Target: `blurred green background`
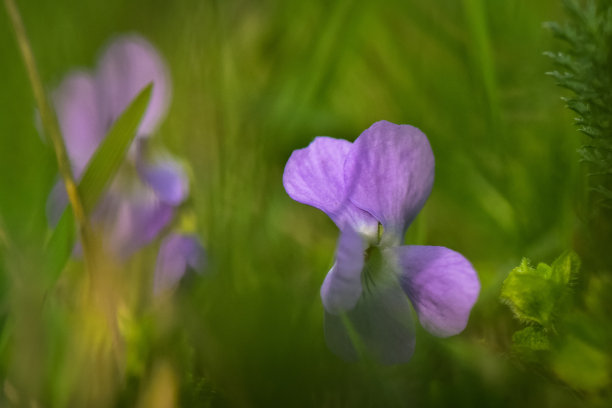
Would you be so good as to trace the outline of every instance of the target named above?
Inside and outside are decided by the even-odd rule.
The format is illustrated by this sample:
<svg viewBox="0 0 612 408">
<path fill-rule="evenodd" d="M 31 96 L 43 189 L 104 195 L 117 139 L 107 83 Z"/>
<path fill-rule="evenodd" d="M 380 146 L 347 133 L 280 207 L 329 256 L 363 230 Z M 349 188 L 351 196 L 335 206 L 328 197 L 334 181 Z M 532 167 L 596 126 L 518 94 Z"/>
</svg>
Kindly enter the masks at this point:
<svg viewBox="0 0 612 408">
<path fill-rule="evenodd" d="M 553 65 L 542 53 L 560 46 L 542 26 L 544 21 L 565 19 L 559 0 L 319 1 L 96 1 L 38 0 L 18 2 L 44 84 L 51 91 L 72 68 L 94 68 L 100 51 L 113 35 L 138 31 L 158 48 L 170 67 L 174 90 L 170 111 L 156 138 L 191 165 L 191 204 L 208 256 L 208 274 L 188 277 L 167 308 L 136 307 L 129 312 L 126 373 L 118 386 L 97 391 L 114 395 L 100 405 L 147 406 L 146 397 L 161 384 L 175 384 L 179 406 L 449 407 L 501 406 L 568 407 L 605 404 L 611 364 L 604 362 L 604 382 L 576 387 L 513 356 L 512 333 L 520 326 L 499 298 L 502 281 L 523 257 L 549 263 L 573 244 L 582 179 L 576 151 L 580 141 L 553 81 L 544 75 Z M 281 183 L 284 164 L 294 149 L 305 147 L 317 134 L 353 140 L 365 129 L 380 119 L 417 126 L 428 135 L 436 158 L 436 179 L 432 195 L 408 233 L 406 242 L 446 246 L 464 254 L 476 267 L 483 289 L 464 333 L 440 340 L 419 328 L 414 358 L 407 365 L 384 367 L 369 363 L 344 363 L 325 347 L 319 287 L 332 264 L 338 230 L 324 213 L 290 200 Z M 13 249 L 1 248 L 0 373 L 3 390 L 0 405 L 80 406 L 73 394 L 98 382 L 96 369 L 71 368 L 69 338 L 74 332 L 69 292 L 35 290 L 41 249 L 49 232 L 44 205 L 58 173 L 52 149 L 37 133 L 33 96 L 5 10 L 0 13 L 0 197 L 1 231 Z M 569 362 L 556 371 L 586 370 Z M 142 258 L 154 257 L 154 248 L 143 251 Z M 78 275 L 77 262 L 67 269 Z"/>
</svg>

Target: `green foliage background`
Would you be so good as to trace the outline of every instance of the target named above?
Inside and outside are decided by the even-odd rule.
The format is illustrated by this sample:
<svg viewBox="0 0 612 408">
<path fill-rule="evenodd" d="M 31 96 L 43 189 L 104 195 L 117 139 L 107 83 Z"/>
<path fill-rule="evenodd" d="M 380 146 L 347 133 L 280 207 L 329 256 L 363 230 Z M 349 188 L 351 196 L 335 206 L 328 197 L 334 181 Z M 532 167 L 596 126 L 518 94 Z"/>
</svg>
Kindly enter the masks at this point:
<svg viewBox="0 0 612 408">
<path fill-rule="evenodd" d="M 582 314 L 563 325 L 567 337 L 545 356 L 522 358 L 512 343 L 513 334 L 524 327 L 499 300 L 503 280 L 523 257 L 551 264 L 564 250 L 581 246 L 584 184 L 577 151 L 582 141 L 553 81 L 544 75 L 554 65 L 543 53 L 561 46 L 541 23 L 566 20 L 559 0 L 328 1 L 104 1 L 34 0 L 18 2 L 45 86 L 51 91 L 69 71 L 78 67 L 92 69 L 102 48 L 113 35 L 138 31 L 156 45 L 169 64 L 175 89 L 169 113 L 156 138 L 191 165 L 192 212 L 208 254 L 208 275 L 186 279 L 167 313 L 138 307 L 127 316 L 128 372 L 108 404 L 133 407 L 147 391 L 159 360 L 170 361 L 177 379 L 180 406 L 445 406 L 546 407 L 604 406 L 610 397 L 612 367 L 603 340 L 610 338 L 610 320 L 600 299 L 609 287 L 609 272 L 576 284 Z M 330 353 L 324 343 L 319 287 L 332 263 L 338 230 L 323 213 L 290 200 L 280 183 L 285 163 L 293 149 L 305 147 L 317 134 L 353 140 L 365 129 L 379 119 L 415 125 L 428 134 L 436 159 L 436 180 L 432 195 L 406 237 L 408 243 L 446 246 L 464 254 L 476 266 L 483 288 L 466 330 L 454 338 L 438 339 L 419 329 L 414 359 L 404 366 L 383 367 L 369 363 L 347 364 Z M 49 233 L 44 204 L 58 174 L 52 150 L 38 135 L 32 94 L 6 13 L 0 11 L 0 331 L 0 377 L 4 391 L 0 405 L 31 399 L 41 406 L 75 406 L 74 389 L 96 383 L 95 369 L 76 376 L 70 369 L 67 337 L 72 329 L 69 305 L 40 299 L 70 297 L 70 293 L 47 293 L 39 287 L 43 244 Z M 155 247 L 146 250 L 124 273 L 147 274 L 146 259 L 154 259 Z M 80 265 L 72 263 L 67 273 L 78 274 Z"/>
</svg>

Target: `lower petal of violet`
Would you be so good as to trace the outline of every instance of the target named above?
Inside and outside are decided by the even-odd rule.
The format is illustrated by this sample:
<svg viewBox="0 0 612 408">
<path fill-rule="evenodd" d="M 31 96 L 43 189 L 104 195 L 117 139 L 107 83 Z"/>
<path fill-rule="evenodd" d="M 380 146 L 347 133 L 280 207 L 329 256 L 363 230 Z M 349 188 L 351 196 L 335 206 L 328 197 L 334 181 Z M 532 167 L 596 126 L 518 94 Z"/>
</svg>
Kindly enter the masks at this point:
<svg viewBox="0 0 612 408">
<path fill-rule="evenodd" d="M 480 285 L 476 272 L 468 260 L 460 254 L 445 247 L 433 246 L 403 246 L 395 249 L 401 269 L 401 284 L 417 312 L 421 325 L 431 333 L 440 337 L 446 337 L 460 333 L 466 327 L 470 312 L 477 299 L 480 289 Z"/>
<path fill-rule="evenodd" d="M 342 315 L 335 315 L 325 311 L 325 336 L 327 344 L 333 353 L 348 361 L 355 361 L 362 357 L 370 358 L 383 364 L 397 364 L 407 362 L 412 356 L 415 345 L 415 328 L 409 301 L 401 287 L 396 283 L 387 282 L 371 287 L 364 291 L 355 308 Z"/>
<path fill-rule="evenodd" d="M 175 234 L 171 234 L 162 241 L 157 260 L 153 284 L 153 290 L 156 295 L 166 290 L 173 288 L 181 279 L 188 269 L 192 269 L 198 271 L 202 270 L 205 262 L 205 256 L 203 248 L 196 237 L 192 235 Z"/>
<path fill-rule="evenodd" d="M 174 212 L 174 207 L 158 200 L 154 192 L 147 189 L 139 189 L 126 196 L 118 193 L 108 193 L 94 212 L 93 221 L 100 228 L 104 235 L 104 241 L 110 252 L 122 258 L 126 258 L 156 238 L 172 219 Z"/>
<path fill-rule="evenodd" d="M 336 254 L 336 261 L 334 265 L 327 275 L 320 290 L 321 299 L 326 311 L 332 314 L 338 314 L 354 308 L 362 292 L 361 275 L 364 265 L 364 242 L 360 235 L 354 230 L 349 228 L 342 232 L 339 239 Z"/>
<path fill-rule="evenodd" d="M 169 158 L 162 159 L 151 163 L 142 163 L 138 165 L 138 170 L 142 179 L 155 191 L 159 199 L 167 204 L 178 205 L 185 200 L 189 192 L 189 185 L 187 177 L 183 168 L 178 162 Z"/>
<path fill-rule="evenodd" d="M 97 205 L 92 215 L 92 222 L 97 230 L 103 235 L 103 243 L 108 251 L 122 258 L 127 258 L 136 251 L 156 238 L 159 234 L 170 222 L 174 213 L 174 206 L 160 200 L 155 192 L 141 187 L 131 192 L 122 192 L 112 191 L 112 186 L 110 191 L 105 194 Z M 52 228 L 56 225 L 68 205 L 67 193 L 63 182 L 59 181 L 54 186 L 49 196 L 46 207 L 47 218 Z M 80 257 L 82 253 L 80 243 L 76 242 L 73 252 L 73 256 Z"/>
</svg>

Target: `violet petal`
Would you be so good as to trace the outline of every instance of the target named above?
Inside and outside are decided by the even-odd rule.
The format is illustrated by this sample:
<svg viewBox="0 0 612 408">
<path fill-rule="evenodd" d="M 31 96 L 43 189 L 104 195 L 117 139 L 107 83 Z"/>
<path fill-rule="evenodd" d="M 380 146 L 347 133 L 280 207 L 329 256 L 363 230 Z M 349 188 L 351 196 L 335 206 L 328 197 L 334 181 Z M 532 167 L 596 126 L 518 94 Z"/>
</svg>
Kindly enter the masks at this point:
<svg viewBox="0 0 612 408">
<path fill-rule="evenodd" d="M 348 228 L 341 233 L 338 243 L 338 247 L 336 253 L 336 260 L 334 265 L 327 275 L 320 290 L 321 299 L 326 311 L 332 314 L 339 314 L 354 308 L 362 292 L 361 277 L 361 273 L 364 266 L 364 242 L 360 235 L 351 228 Z"/>
<path fill-rule="evenodd" d="M 67 76 L 53 93 L 52 98 L 67 151 L 76 178 L 79 178 L 106 132 L 100 110 L 99 97 L 95 80 L 90 74 L 78 71 Z"/>
<path fill-rule="evenodd" d="M 415 345 L 415 330 L 408 299 L 398 284 L 385 283 L 376 285 L 368 291 L 364 290 L 355 308 L 343 315 L 334 315 L 326 311 L 325 316 L 325 336 L 328 347 L 337 355 L 348 361 L 354 361 L 360 358 L 361 351 L 367 357 L 371 358 L 383 364 L 397 364 L 407 362 L 412 356 Z M 352 325 L 351 329 L 347 328 L 347 324 Z"/>
<path fill-rule="evenodd" d="M 168 70 L 162 58 L 151 44 L 141 37 L 136 35 L 120 36 L 108 46 L 99 63 L 98 74 L 99 88 L 105 103 L 105 119 L 109 127 L 144 87 L 153 81 L 153 89 L 149 105 L 140 125 L 138 133 L 139 136 L 153 134 L 167 110 L 171 92 L 171 88 Z"/>
<path fill-rule="evenodd" d="M 179 163 L 171 159 L 166 158 L 152 163 L 143 163 L 137 166 L 142 179 L 155 191 L 159 199 L 168 204 L 176 206 L 185 200 L 189 192 L 189 185 L 187 177 L 183 168 Z"/>
<path fill-rule="evenodd" d="M 395 249 L 401 269 L 401 284 L 417 312 L 421 325 L 431 333 L 440 337 L 445 337 L 458 334 L 466 327 L 471 309 L 476 301 L 480 290 L 480 285 L 476 272 L 468 260 L 460 254 L 445 247 L 433 246 L 403 246 Z"/>
<path fill-rule="evenodd" d="M 126 258 L 153 240 L 171 220 L 174 213 L 173 206 L 160 201 L 151 189 L 140 187 L 134 191 L 126 192 L 108 192 L 94 212 L 93 222 L 105 231 L 108 249 L 122 258 Z"/>
<path fill-rule="evenodd" d="M 391 235 L 396 244 L 401 242 L 407 228 L 423 206 L 431 191 L 434 177 L 434 157 L 427 137 L 417 128 L 407 125 L 396 125 L 386 121 L 380 121 L 375 123 L 358 137 L 346 159 L 344 170 L 344 181 L 352 203 L 371 214 L 383 224 L 386 233 Z"/>
<path fill-rule="evenodd" d="M 294 151 L 286 164 L 283 176 L 283 184 L 289 196 L 296 201 L 315 207 L 325 212 L 336 224 L 341 230 L 348 226 L 368 234 L 376 234 L 378 223 L 370 215 L 356 207 L 348 201 L 345 194 L 343 170 L 345 159 L 353 145 L 348 141 L 326 137 L 317 137 L 308 147 Z"/>
<path fill-rule="evenodd" d="M 158 255 L 154 277 L 153 286 L 154 294 L 158 294 L 175 286 L 189 268 L 199 271 L 203 268 L 205 260 L 204 250 L 196 237 L 192 235 L 176 234 L 171 234 L 162 241 Z"/>
</svg>

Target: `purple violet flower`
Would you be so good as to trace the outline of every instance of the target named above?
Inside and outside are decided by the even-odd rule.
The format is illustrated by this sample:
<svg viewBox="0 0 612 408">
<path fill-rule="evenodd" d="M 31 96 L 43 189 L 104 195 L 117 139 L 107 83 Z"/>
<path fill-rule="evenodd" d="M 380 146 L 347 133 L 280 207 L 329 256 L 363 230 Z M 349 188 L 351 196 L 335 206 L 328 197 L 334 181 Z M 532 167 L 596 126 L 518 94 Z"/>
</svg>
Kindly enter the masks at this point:
<svg viewBox="0 0 612 408">
<path fill-rule="evenodd" d="M 198 240 L 194 235 L 175 234 L 170 234 L 162 241 L 159 252 L 154 276 L 153 289 L 154 294 L 158 295 L 169 288 L 175 287 L 183 276 L 186 270 L 191 269 L 198 271 L 202 270 L 205 262 L 204 251 Z"/>
<path fill-rule="evenodd" d="M 151 44 L 137 34 L 117 37 L 105 50 L 100 59 L 95 72 L 80 70 L 70 73 L 61 83 L 52 95 L 60 126 L 75 177 L 80 179 L 91 157 L 115 121 L 144 87 L 153 81 L 152 96 L 126 160 L 92 214 L 92 224 L 104 237 L 103 244 L 108 252 L 124 260 L 160 235 L 173 218 L 177 208 L 189 195 L 189 182 L 182 164 L 166 153 L 150 151 L 149 140 L 166 114 L 171 96 L 171 85 L 168 70 L 162 58 Z M 68 202 L 63 183 L 58 182 L 51 193 L 47 207 L 47 213 L 51 224 L 56 224 Z M 183 237 L 181 249 L 174 257 L 183 256 L 187 266 L 192 256 L 199 256 L 201 248 L 196 238 Z M 181 274 L 174 266 L 170 274 L 175 277 Z M 158 273 L 163 273 L 158 264 Z M 194 243 L 187 243 L 192 238 Z"/>
<path fill-rule="evenodd" d="M 469 261 L 460 254 L 445 247 L 431 246 L 402 245 L 406 230 L 423 206 L 432 189 L 434 177 L 434 157 L 427 138 L 418 128 L 379 121 L 363 132 L 354 142 L 319 136 L 307 147 L 293 152 L 286 165 L 283 177 L 284 187 L 291 198 L 324 211 L 341 230 L 334 264 L 324 280 L 320 293 L 325 312 L 325 334 L 327 344 L 334 353 L 347 360 L 356 360 L 362 351 L 385 364 L 403 363 L 411 359 L 415 344 L 415 330 L 410 304 L 414 307 L 422 326 L 433 335 L 445 337 L 460 333 L 466 327 L 469 314 L 480 292 L 480 284 L 476 273 Z"/>
</svg>

